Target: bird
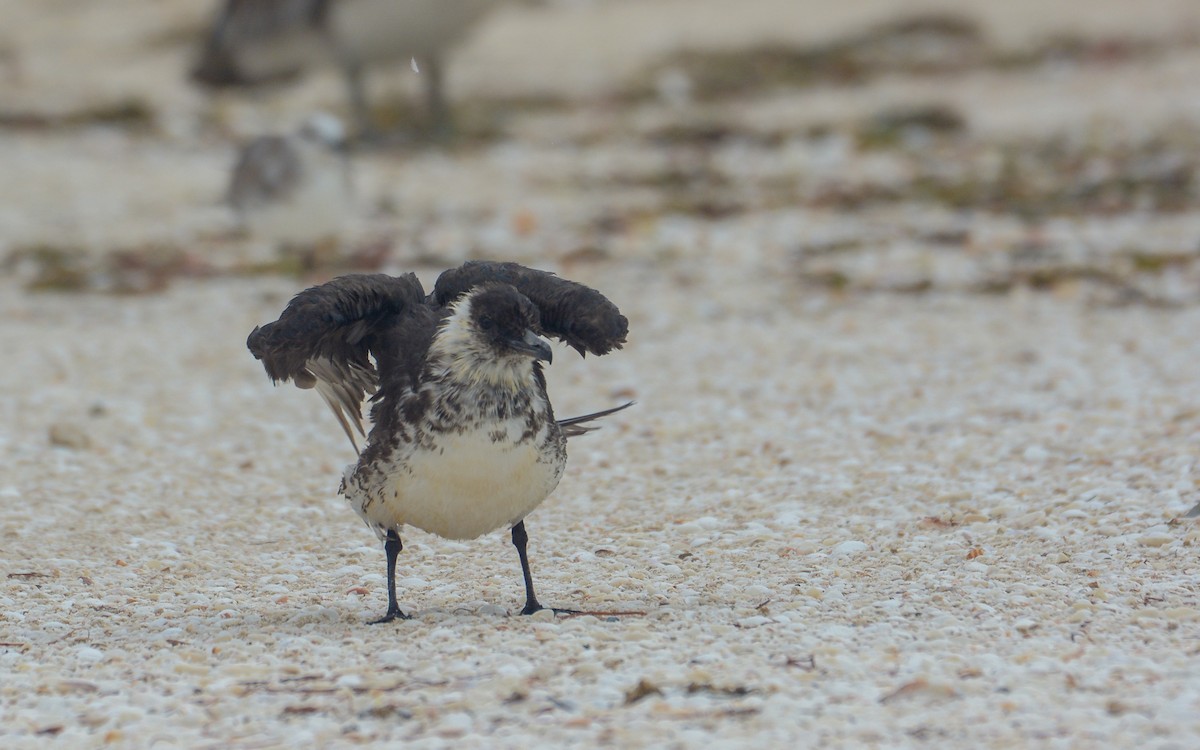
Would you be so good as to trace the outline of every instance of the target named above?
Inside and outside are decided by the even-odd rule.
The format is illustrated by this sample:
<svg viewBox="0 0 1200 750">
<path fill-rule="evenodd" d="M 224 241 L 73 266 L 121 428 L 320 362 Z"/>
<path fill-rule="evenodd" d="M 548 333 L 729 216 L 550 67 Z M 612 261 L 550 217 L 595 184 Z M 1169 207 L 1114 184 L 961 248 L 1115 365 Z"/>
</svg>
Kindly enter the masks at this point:
<svg viewBox="0 0 1200 750">
<path fill-rule="evenodd" d="M 253 235 L 274 241 L 286 247 L 308 248 L 337 237 L 353 204 L 348 162 L 344 151 L 345 133 L 340 120 L 326 113 L 319 112 L 307 117 L 297 131 L 290 135 L 264 135 L 253 138 L 240 149 L 226 193 L 226 202 L 238 216 L 239 223 Z"/>
<path fill-rule="evenodd" d="M 254 328 L 246 345 L 274 383 L 291 380 L 298 388 L 313 388 L 325 399 L 358 454 L 357 462 L 346 467 L 338 491 L 384 544 L 389 604 L 377 624 L 410 617 L 396 603 L 396 566 L 406 525 L 453 540 L 473 539 L 507 525 L 518 554 L 525 590 L 524 616 L 546 609 L 536 597 L 528 559 L 525 519 L 555 489 L 565 469 L 567 439 L 596 429 L 592 422 L 631 406 L 633 402 L 570 419 L 555 419 L 542 366 L 552 362 L 553 352 L 545 335 L 561 340 L 584 356 L 606 354 L 626 344 L 628 323 L 615 304 L 598 291 L 548 272 L 509 262 L 471 261 L 441 274 L 428 295 L 415 275 L 357 274 L 341 276 L 296 294 L 276 321 Z M 372 427 L 366 434 L 360 409 L 369 395 Z M 356 436 L 367 438 L 360 452 Z"/>
<path fill-rule="evenodd" d="M 200 54 L 189 75 L 195 82 L 214 88 L 249 87 L 293 79 L 310 66 L 332 64 L 339 68 L 346 82 L 351 107 L 360 135 L 372 132 L 364 75 L 368 65 L 411 59 L 424 78 L 428 116 L 436 131 L 449 130 L 449 114 L 444 91 L 445 56 L 500 0 L 224 0 L 207 34 Z"/>
</svg>

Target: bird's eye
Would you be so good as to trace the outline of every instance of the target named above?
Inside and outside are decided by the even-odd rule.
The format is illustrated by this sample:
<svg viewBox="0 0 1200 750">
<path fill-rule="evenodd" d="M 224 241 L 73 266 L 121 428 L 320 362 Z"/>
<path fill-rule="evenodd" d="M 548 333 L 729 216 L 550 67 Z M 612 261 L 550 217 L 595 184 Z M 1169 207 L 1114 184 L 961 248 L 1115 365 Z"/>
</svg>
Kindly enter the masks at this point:
<svg viewBox="0 0 1200 750">
<path fill-rule="evenodd" d="M 493 328 L 494 324 L 493 319 L 489 316 L 482 316 L 479 322 L 481 329 L 485 330 L 489 330 Z"/>
</svg>

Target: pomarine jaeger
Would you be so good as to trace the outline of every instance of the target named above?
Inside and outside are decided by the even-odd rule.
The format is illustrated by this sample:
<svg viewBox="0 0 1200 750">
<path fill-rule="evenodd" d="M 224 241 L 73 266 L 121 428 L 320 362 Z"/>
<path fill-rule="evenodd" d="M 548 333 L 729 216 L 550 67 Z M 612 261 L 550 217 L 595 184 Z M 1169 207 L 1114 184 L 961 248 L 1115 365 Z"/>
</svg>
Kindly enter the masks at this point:
<svg viewBox="0 0 1200 750">
<path fill-rule="evenodd" d="M 250 87 L 294 78 L 309 66 L 332 63 L 340 68 L 347 85 L 351 105 L 360 133 L 371 130 L 364 71 L 368 65 L 396 60 L 415 60 L 424 82 L 428 115 L 435 126 L 444 130 L 450 119 L 443 88 L 444 60 L 450 49 L 467 35 L 471 28 L 498 4 L 498 0 L 223 0 L 205 39 L 202 51 L 190 74 L 194 81 L 213 88 Z"/>
<path fill-rule="evenodd" d="M 589 422 L 628 407 L 630 403 L 573 419 L 555 420 L 541 364 L 552 360 L 552 349 L 541 333 L 562 340 L 581 354 L 604 355 L 626 342 L 628 321 L 601 292 L 546 272 L 511 263 L 475 261 L 442 273 L 428 296 L 413 273 L 395 277 L 386 274 L 344 275 L 295 295 L 278 320 L 254 329 L 246 344 L 273 381 L 290 380 L 302 388 L 315 388 L 329 405 L 357 450 L 355 433 L 364 434 L 361 406 L 370 394 L 372 427 L 356 464 L 347 467 L 339 491 L 385 545 L 389 609 L 376 623 L 407 617 L 396 603 L 395 572 L 402 528 L 407 524 L 449 539 L 472 539 L 508 524 L 520 559 L 526 597 L 523 615 L 544 609 L 535 595 L 526 549 L 527 535 L 523 519 L 554 490 L 566 467 L 566 438 L 590 431 Z"/>
</svg>

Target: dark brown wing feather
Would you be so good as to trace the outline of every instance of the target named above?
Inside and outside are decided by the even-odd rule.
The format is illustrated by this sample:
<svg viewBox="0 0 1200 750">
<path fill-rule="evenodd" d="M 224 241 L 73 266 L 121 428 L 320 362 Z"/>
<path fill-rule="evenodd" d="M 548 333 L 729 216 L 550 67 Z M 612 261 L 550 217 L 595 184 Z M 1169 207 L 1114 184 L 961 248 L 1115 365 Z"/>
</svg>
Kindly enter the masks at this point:
<svg viewBox="0 0 1200 750">
<path fill-rule="evenodd" d="M 277 321 L 255 328 L 246 341 L 252 355 L 261 360 L 272 381 L 291 380 L 300 388 L 316 388 L 329 405 L 356 449 L 357 445 L 351 427 L 363 434 L 361 410 L 364 397 L 375 392 L 379 384 L 379 375 L 371 359 L 372 354 L 379 362 L 395 362 L 399 353 L 390 351 L 397 343 L 396 329 L 403 329 L 406 322 L 429 319 L 427 327 L 434 325 L 425 302 L 424 290 L 414 274 L 397 277 L 380 274 L 343 276 L 301 292 L 293 298 Z"/>
<path fill-rule="evenodd" d="M 550 272 L 533 269 L 514 263 L 472 261 L 440 275 L 430 298 L 437 306 L 446 306 L 475 286 L 489 282 L 509 283 L 527 297 L 538 307 L 544 332 L 566 342 L 583 355 L 586 351 L 600 356 L 624 345 L 628 330 L 628 322 L 615 305 L 599 292 L 581 284 L 563 279 Z"/>
</svg>

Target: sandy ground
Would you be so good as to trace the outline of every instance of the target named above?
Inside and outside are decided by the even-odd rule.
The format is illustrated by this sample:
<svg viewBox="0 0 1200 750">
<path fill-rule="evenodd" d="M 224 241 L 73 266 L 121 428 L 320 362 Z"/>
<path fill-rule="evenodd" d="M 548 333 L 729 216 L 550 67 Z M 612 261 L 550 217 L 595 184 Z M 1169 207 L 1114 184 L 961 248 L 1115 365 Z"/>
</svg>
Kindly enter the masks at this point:
<svg viewBox="0 0 1200 750">
<path fill-rule="evenodd" d="M 610 94 L 672 48 L 732 49 L 767 40 L 806 43 L 895 15 L 897 4 L 758 1 L 731 15 L 723 2 L 607 2 L 504 9 L 464 49 L 452 76 L 460 102 L 509 85 L 506 96 L 557 92 L 569 105 L 514 117 L 503 137 L 476 147 L 359 154 L 354 177 L 363 206 L 348 235 L 389 237 L 388 271 L 416 270 L 425 281 L 467 256 L 514 257 L 604 290 L 630 318 L 629 346 L 601 359 L 558 350 L 548 378 L 558 413 L 572 415 L 636 398 L 638 405 L 572 445 L 567 477 L 527 521 L 541 600 L 560 607 L 644 612 L 619 618 L 519 616 L 520 566 L 504 532 L 463 544 L 409 532 L 399 568 L 407 623 L 365 626 L 385 608 L 383 550 L 333 490 L 352 451 L 319 398 L 292 388 L 273 389 L 242 342 L 311 279 L 233 273 L 247 257 L 271 257 L 259 243 L 223 238 L 232 221 L 218 204 L 236 136 L 292 121 L 313 105 L 340 106 L 332 76 L 263 100 L 213 102 L 178 82 L 187 50 L 161 39 L 204 18 L 195 3 L 5 3 L 0 26 L 0 92 L 11 109 L 53 113 L 132 94 L 155 104 L 156 128 L 8 128 L 0 133 L 0 250 L 67 244 L 94 258 L 156 242 L 203 255 L 203 273 L 182 269 L 145 294 L 39 292 L 28 262 L 7 263 L 0 293 L 0 747 L 346 747 L 404 740 L 418 746 L 1185 748 L 1200 746 L 1199 524 L 1178 519 L 1198 500 L 1200 221 L 1193 208 L 1133 201 L 1028 222 L 1014 211 L 963 211 L 908 200 L 850 206 L 812 198 L 832 188 L 909 186 L 928 157 L 982 164 L 996 142 L 1087 132 L 1101 161 L 1200 122 L 1197 10 L 1191 2 L 963 3 L 998 44 L 1019 45 L 1069 30 L 1088 38 L 1169 40 L 1167 52 L 1108 64 L 1058 65 L 1017 72 L 979 69 L 948 77 L 885 75 L 864 83 L 760 91 L 733 102 L 614 104 Z M 849 121 L 904 101 L 935 102 L 964 112 L 965 143 L 914 151 L 860 148 L 847 138 L 761 140 L 762 132 Z M 743 134 L 706 151 L 661 143 L 663 127 L 718 122 Z M 671 186 L 691 168 L 713 177 L 736 212 L 684 203 L 708 188 Z M 1052 249 L 1065 279 L 1014 275 L 1032 249 Z M 542 65 L 519 36 L 535 31 L 556 38 L 555 66 Z M 764 197 L 782 181 L 799 197 L 789 203 Z"/>
</svg>

